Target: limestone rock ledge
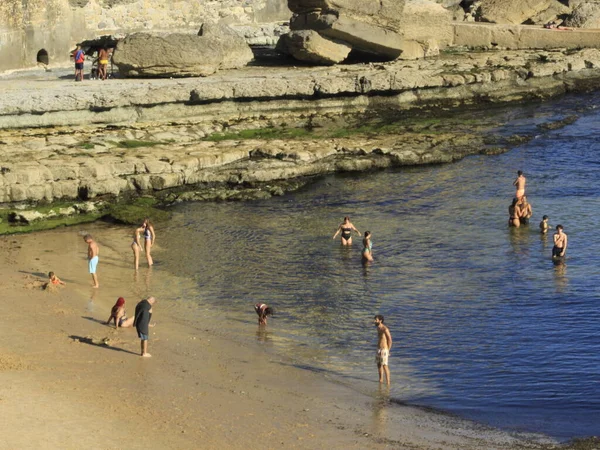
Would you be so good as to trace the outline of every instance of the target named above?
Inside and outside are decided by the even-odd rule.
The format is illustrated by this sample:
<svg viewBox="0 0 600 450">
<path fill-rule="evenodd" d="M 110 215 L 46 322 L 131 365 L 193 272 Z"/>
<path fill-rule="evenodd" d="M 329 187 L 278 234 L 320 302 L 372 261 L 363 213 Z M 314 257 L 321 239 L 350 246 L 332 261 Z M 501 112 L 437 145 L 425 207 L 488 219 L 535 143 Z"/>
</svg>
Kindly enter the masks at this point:
<svg viewBox="0 0 600 450">
<path fill-rule="evenodd" d="M 548 96 L 575 89 L 583 83 L 597 88 L 600 75 L 600 49 L 583 50 L 513 51 L 474 52 L 442 55 L 437 59 L 327 67 L 247 67 L 233 71 L 222 71 L 209 78 L 197 78 L 140 80 L 130 79 L 99 83 L 89 82 L 73 84 L 61 80 L 30 82 L 0 81 L 0 129 L 105 124 L 157 124 L 173 122 L 210 124 L 216 122 L 256 120 L 260 118 L 292 118 L 300 115 L 358 113 L 379 108 L 405 110 L 469 103 L 515 101 Z M 510 29 L 490 36 L 487 28 L 476 25 L 464 25 L 456 37 L 465 43 L 476 42 L 484 46 L 492 41 L 518 47 L 520 39 L 529 39 L 530 34 L 515 35 Z M 574 33 L 555 32 L 552 36 L 558 39 Z"/>
<path fill-rule="evenodd" d="M 310 140 L 229 140 L 220 142 L 198 141 L 185 144 L 180 142 L 151 147 L 125 150 L 102 140 L 92 149 L 83 150 L 70 136 L 56 134 L 42 138 L 4 137 L 3 153 L 0 157 L 0 203 L 9 203 L 72 200 L 86 201 L 129 194 L 159 194 L 182 186 L 190 191 L 199 186 L 225 185 L 250 187 L 260 184 L 340 171 L 359 171 L 390 166 L 448 162 L 480 151 L 483 145 L 481 136 L 465 137 L 464 133 L 433 134 L 399 137 L 391 135 L 375 139 L 362 137 Z M 33 216 L 26 217 L 22 215 L 18 219 L 26 223 L 37 219 Z"/>
</svg>

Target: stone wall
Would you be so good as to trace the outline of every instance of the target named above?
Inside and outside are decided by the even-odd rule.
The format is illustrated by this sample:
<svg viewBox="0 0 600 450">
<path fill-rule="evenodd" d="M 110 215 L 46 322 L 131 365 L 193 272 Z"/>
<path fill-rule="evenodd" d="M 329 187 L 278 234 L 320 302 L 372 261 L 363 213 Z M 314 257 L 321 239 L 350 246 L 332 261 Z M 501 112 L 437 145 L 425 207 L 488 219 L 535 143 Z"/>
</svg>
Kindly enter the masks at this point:
<svg viewBox="0 0 600 450">
<path fill-rule="evenodd" d="M 77 42 L 103 35 L 114 34 L 124 34 L 135 31 L 161 31 L 196 32 L 202 22 L 216 22 L 245 25 L 255 23 L 265 23 L 288 20 L 291 14 L 287 7 L 287 0 L 102 0 L 1 0 L 0 5 L 0 71 L 36 66 L 38 52 L 43 49 L 47 52 L 50 64 L 63 64 L 69 62 L 69 54 Z"/>
</svg>

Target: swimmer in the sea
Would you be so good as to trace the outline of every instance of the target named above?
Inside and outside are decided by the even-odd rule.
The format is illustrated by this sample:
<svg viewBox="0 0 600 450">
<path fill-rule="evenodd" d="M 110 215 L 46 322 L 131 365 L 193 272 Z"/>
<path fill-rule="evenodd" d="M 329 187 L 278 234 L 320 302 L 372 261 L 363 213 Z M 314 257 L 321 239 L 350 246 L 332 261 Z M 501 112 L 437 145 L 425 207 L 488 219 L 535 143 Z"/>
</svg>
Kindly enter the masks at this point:
<svg viewBox="0 0 600 450">
<path fill-rule="evenodd" d="M 552 258 L 560 258 L 564 257 L 566 252 L 568 240 L 567 235 L 563 230 L 563 226 L 559 224 L 556 227 L 556 232 L 553 237 L 554 242 L 554 246 L 552 250 Z"/>
<path fill-rule="evenodd" d="M 372 249 L 372 244 L 371 237 L 372 235 L 370 231 L 365 231 L 363 241 L 363 246 L 362 255 L 363 261 L 373 262 Z"/>
<path fill-rule="evenodd" d="M 521 224 L 528 224 L 529 220 L 532 216 L 532 208 L 525 195 L 523 195 L 519 202 L 519 219 Z"/>
<path fill-rule="evenodd" d="M 336 232 L 333 237 L 334 240 L 341 231 L 341 245 L 352 245 L 352 231 L 356 232 L 360 237 L 361 234 L 350 221 L 349 216 L 344 217 L 344 222 L 340 224 Z"/>
<path fill-rule="evenodd" d="M 541 222 L 540 221 L 539 227 L 542 234 L 546 234 L 549 229 L 549 225 L 548 223 L 549 217 L 546 215 L 544 215 Z"/>
<path fill-rule="evenodd" d="M 520 200 L 525 194 L 525 191 L 526 179 L 521 170 L 520 169 L 517 173 L 518 175 L 513 184 L 516 188 L 516 192 L 515 197 Z"/>
<path fill-rule="evenodd" d="M 258 316 L 258 324 L 261 325 L 266 325 L 267 323 L 267 316 L 272 315 L 273 311 L 271 307 L 270 308 L 267 304 L 261 303 L 257 303 L 254 307 L 256 312 Z"/>
<path fill-rule="evenodd" d="M 109 318 L 106 323 L 107 325 L 113 320 L 116 328 L 124 328 L 131 327 L 133 324 L 134 318 L 128 318 L 125 311 L 125 298 L 119 297 L 117 301 L 111 310 L 111 314 Z"/>
<path fill-rule="evenodd" d="M 519 227 L 520 225 L 520 221 L 519 217 L 521 213 L 519 205 L 519 202 L 517 198 L 514 198 L 511 204 L 508 209 L 509 216 L 508 225 L 512 227 Z"/>
</svg>

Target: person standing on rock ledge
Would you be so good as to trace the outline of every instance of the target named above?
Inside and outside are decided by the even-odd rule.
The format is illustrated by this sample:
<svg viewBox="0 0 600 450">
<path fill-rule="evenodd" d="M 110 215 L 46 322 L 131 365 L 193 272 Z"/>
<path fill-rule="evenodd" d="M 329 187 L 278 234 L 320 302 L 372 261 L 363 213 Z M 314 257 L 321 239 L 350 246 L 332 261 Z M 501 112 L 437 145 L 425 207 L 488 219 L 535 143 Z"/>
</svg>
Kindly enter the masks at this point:
<svg viewBox="0 0 600 450">
<path fill-rule="evenodd" d="M 83 81 L 84 75 L 83 73 L 85 57 L 85 52 L 82 50 L 80 45 L 77 45 L 76 50 L 74 54 L 75 66 L 75 81 Z"/>
<path fill-rule="evenodd" d="M 96 273 L 98 261 L 99 261 L 99 249 L 98 245 L 90 234 L 86 234 L 83 238 L 88 245 L 88 263 L 89 273 L 91 274 L 93 282 L 93 288 L 98 288 L 99 285 Z"/>
<path fill-rule="evenodd" d="M 521 170 L 520 169 L 517 173 L 517 177 L 513 183 L 513 184 L 516 188 L 516 192 L 515 196 L 519 201 L 525 195 L 525 191 L 526 179 Z"/>
</svg>

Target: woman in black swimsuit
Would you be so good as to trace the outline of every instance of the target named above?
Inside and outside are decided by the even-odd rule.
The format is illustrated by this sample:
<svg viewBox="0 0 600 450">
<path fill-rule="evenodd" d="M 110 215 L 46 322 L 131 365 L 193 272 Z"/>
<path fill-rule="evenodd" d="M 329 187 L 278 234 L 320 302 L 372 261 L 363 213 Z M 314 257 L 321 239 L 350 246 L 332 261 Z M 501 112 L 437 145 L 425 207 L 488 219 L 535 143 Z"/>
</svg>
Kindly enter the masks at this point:
<svg viewBox="0 0 600 450">
<path fill-rule="evenodd" d="M 518 203 L 520 201 L 515 197 L 512 202 L 508 209 L 509 215 L 508 225 L 511 227 L 519 227 L 520 225 L 520 221 L 519 217 L 521 214 L 521 210 Z"/>
<path fill-rule="evenodd" d="M 341 231 L 341 245 L 352 245 L 352 231 L 355 231 L 360 237 L 361 234 L 354 226 L 350 221 L 349 216 L 344 217 L 344 222 L 340 224 L 336 232 L 333 237 L 334 240 Z"/>
</svg>

